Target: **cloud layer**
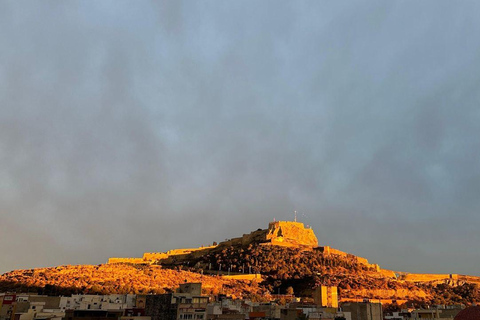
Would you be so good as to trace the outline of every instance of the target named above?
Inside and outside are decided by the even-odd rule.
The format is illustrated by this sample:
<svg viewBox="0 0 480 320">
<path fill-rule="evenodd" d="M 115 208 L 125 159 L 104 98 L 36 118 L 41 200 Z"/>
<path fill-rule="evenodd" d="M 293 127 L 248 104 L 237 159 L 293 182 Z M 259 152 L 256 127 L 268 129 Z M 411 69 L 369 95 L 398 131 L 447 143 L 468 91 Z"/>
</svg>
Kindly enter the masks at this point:
<svg viewBox="0 0 480 320">
<path fill-rule="evenodd" d="M 383 267 L 412 272 L 454 272 L 480 275 L 475 267 L 480 255 L 473 245 L 478 242 L 480 174 L 480 90 L 479 4 L 473 2 L 423 1 L 391 2 L 377 1 L 340 3 L 312 2 L 180 2 L 22 3 L 0 2 L 0 255 L 0 271 L 62 264 L 103 263 L 109 256 L 139 256 L 145 251 L 165 251 L 174 248 L 207 244 L 265 227 L 273 219 L 291 220 L 296 209 L 301 220 L 313 227 L 321 243 L 365 257 Z"/>
</svg>

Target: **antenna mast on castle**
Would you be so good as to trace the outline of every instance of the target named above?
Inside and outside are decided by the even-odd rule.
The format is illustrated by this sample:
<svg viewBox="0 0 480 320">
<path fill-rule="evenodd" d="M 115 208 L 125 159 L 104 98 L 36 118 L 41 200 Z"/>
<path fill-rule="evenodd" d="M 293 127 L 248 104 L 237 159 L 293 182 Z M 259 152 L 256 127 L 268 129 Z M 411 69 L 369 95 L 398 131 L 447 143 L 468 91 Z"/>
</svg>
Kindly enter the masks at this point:
<svg viewBox="0 0 480 320">
<path fill-rule="evenodd" d="M 297 212 L 295 209 L 294 214 L 295 218 L 294 221 L 297 222 Z"/>
</svg>

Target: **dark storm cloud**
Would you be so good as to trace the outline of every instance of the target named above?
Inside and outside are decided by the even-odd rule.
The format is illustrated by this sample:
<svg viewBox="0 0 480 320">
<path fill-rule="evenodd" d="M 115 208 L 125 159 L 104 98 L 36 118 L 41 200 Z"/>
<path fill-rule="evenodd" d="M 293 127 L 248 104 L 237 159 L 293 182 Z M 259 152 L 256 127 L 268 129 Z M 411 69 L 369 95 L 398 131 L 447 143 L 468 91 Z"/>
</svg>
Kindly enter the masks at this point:
<svg viewBox="0 0 480 320">
<path fill-rule="evenodd" d="M 479 240 L 474 226 L 478 222 L 480 179 L 479 100 L 478 86 L 480 79 L 478 5 L 474 2 L 357 2 L 340 4 L 309 2 L 218 3 L 151 2 L 115 2 L 107 3 L 30 3 L 4 2 L 0 3 L 0 193 L 2 270 L 71 263 L 101 263 L 111 256 L 139 256 L 145 251 L 164 251 L 172 248 L 207 244 L 264 227 L 271 219 L 293 219 L 293 210 L 299 210 L 301 220 L 313 227 L 322 243 L 363 256 L 385 267 L 408 271 L 477 273 L 473 266 L 479 255 L 471 244 Z"/>
</svg>

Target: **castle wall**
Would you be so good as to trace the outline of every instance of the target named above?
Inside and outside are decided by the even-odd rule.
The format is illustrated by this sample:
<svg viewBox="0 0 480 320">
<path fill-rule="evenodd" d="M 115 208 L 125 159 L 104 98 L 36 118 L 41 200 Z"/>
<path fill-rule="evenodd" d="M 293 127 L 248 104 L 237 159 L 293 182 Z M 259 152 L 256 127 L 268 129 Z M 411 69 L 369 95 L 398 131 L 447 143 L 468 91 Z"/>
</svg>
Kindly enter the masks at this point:
<svg viewBox="0 0 480 320">
<path fill-rule="evenodd" d="M 316 248 L 316 250 L 320 250 L 320 252 L 322 252 L 326 255 L 336 255 L 345 258 L 354 260 L 358 263 L 373 269 L 378 272 L 382 273 L 383 275 L 387 277 L 396 278 L 396 276 L 394 272 L 389 270 L 385 270 L 383 271 L 378 264 L 373 264 L 369 263 L 368 259 L 361 257 L 356 256 L 330 247 L 331 246 L 322 246 L 324 247 L 320 247 Z"/>
<path fill-rule="evenodd" d="M 147 263 L 141 258 L 118 258 L 114 257 L 109 259 L 107 263 L 109 264 L 122 263 L 127 263 L 138 264 Z"/>
<path fill-rule="evenodd" d="M 156 252 L 144 253 L 143 258 L 113 258 L 109 259 L 108 263 L 152 263 L 159 260 L 180 261 L 192 255 L 198 257 L 204 254 L 211 249 L 233 246 L 247 246 L 253 243 L 265 245 L 274 245 L 290 247 L 300 247 L 304 249 L 313 249 L 318 250 L 328 255 L 332 254 L 356 261 L 379 272 L 382 272 L 379 266 L 375 264 L 370 264 L 367 259 L 355 256 L 328 246 L 318 247 L 318 241 L 312 229 L 306 228 L 302 222 L 280 221 L 275 221 L 269 223 L 268 229 L 260 229 L 244 235 L 241 237 L 233 238 L 220 243 L 216 246 L 193 248 L 171 250 L 167 252 Z M 395 277 L 394 273 L 390 271 L 386 271 L 382 273 L 389 277 Z"/>
<path fill-rule="evenodd" d="M 396 279 L 397 277 L 394 271 L 385 269 L 380 269 L 381 274 L 385 276 L 386 277 L 392 278 Z"/>
<path fill-rule="evenodd" d="M 166 253 L 157 252 L 155 253 L 144 253 L 143 258 L 144 260 L 149 261 L 153 261 L 167 258 L 168 256 L 168 254 Z"/>
<path fill-rule="evenodd" d="M 324 247 L 319 247 L 318 249 L 325 254 L 328 255 L 332 254 L 347 258 L 346 257 L 349 255 L 347 253 L 330 247 L 331 246 L 322 246 Z"/>
<path fill-rule="evenodd" d="M 266 239 L 274 243 L 280 244 L 287 243 L 297 246 L 316 247 L 318 246 L 318 241 L 312 229 L 305 228 L 304 224 L 299 222 L 281 221 L 277 221 L 275 222 L 270 222 Z"/>
<path fill-rule="evenodd" d="M 422 282 L 439 281 L 450 280 L 450 279 L 454 280 L 458 280 L 458 274 L 407 274 L 402 277 L 403 280 L 413 282 Z"/>
<path fill-rule="evenodd" d="M 260 282 L 263 281 L 262 275 L 260 274 L 239 274 L 235 275 L 222 275 L 222 278 L 229 279 L 239 280 L 256 281 Z"/>
</svg>

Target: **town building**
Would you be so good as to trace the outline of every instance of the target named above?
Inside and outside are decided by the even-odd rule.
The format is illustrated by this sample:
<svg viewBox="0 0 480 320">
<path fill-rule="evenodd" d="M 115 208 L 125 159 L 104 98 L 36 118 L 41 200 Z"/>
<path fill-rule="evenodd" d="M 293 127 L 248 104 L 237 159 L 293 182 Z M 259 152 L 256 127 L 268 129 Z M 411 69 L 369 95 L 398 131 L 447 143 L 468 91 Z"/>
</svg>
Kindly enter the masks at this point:
<svg viewBox="0 0 480 320">
<path fill-rule="evenodd" d="M 73 295 L 69 297 L 61 297 L 59 305 L 61 310 L 123 310 L 135 307 L 136 303 L 136 296 L 132 294 L 111 294 L 109 295 Z"/>
<path fill-rule="evenodd" d="M 313 294 L 314 301 L 317 306 L 323 307 L 338 308 L 338 290 L 336 286 L 322 286 L 324 285 L 316 287 Z"/>
<path fill-rule="evenodd" d="M 375 303 L 367 301 L 363 302 L 354 302 L 342 303 L 341 307 L 343 311 L 351 313 L 351 320 L 383 320 L 382 303 Z"/>
<path fill-rule="evenodd" d="M 146 295 L 145 304 L 145 315 L 150 317 L 154 320 L 191 320 L 189 319 L 197 320 L 206 319 L 206 313 L 209 300 L 209 296 L 205 296 L 201 295 L 201 283 L 184 283 L 186 284 L 181 284 L 176 293 L 156 295 Z"/>
</svg>

